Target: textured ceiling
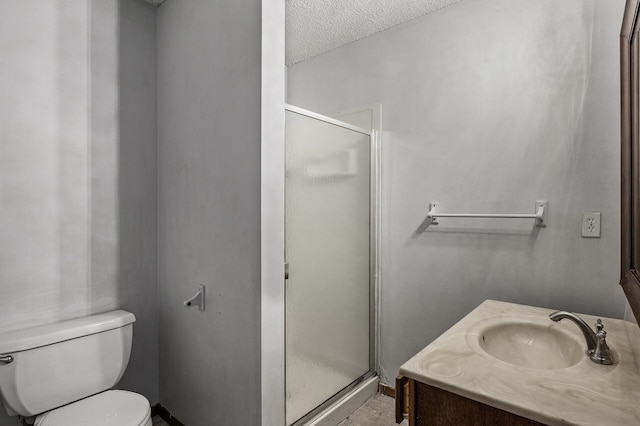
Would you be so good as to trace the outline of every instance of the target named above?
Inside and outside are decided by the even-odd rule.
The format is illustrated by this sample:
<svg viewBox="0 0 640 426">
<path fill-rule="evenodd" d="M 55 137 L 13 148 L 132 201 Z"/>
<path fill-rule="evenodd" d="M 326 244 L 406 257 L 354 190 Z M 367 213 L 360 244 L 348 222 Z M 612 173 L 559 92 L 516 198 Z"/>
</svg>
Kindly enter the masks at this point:
<svg viewBox="0 0 640 426">
<path fill-rule="evenodd" d="M 286 61 L 288 66 L 360 39 L 441 8 L 458 2 L 460 0 L 286 0 Z"/>
<path fill-rule="evenodd" d="M 358 40 L 420 16 L 455 3 L 461 0 L 286 0 L 286 64 L 290 65 Z M 166 0 L 143 0 L 155 6 L 159 6 Z"/>
</svg>

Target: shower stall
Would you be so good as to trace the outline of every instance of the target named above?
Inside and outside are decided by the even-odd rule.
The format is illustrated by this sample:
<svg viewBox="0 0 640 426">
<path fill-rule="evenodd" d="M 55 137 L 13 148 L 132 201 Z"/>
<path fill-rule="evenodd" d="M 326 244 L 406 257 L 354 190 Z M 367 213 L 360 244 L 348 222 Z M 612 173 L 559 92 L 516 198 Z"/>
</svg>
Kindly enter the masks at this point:
<svg viewBox="0 0 640 426">
<path fill-rule="evenodd" d="M 375 207 L 376 158 L 371 129 L 364 129 L 292 106 L 286 107 L 285 170 L 285 221 L 286 389 L 286 425 L 300 425 L 312 422 L 337 403 L 342 402 L 364 386 L 375 389 L 375 311 L 376 220 Z"/>
</svg>

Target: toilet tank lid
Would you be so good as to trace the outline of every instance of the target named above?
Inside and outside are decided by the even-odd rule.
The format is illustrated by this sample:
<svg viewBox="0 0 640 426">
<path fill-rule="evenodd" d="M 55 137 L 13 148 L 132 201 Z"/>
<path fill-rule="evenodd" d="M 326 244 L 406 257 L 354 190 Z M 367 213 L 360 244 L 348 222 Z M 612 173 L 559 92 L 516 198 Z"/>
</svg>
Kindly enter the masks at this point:
<svg viewBox="0 0 640 426">
<path fill-rule="evenodd" d="M 50 324 L 21 329 L 0 334 L 0 354 L 7 354 L 31 349 L 101 332 L 123 327 L 136 321 L 134 314 L 123 310 L 118 310 L 100 314 L 72 319 Z"/>
</svg>

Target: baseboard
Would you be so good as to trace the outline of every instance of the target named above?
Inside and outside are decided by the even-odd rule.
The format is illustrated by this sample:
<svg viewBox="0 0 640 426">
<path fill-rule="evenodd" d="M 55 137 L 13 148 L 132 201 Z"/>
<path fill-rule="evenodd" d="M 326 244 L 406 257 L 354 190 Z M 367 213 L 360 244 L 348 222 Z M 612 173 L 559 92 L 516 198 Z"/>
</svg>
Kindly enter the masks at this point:
<svg viewBox="0 0 640 426">
<path fill-rule="evenodd" d="M 379 392 L 386 396 L 390 397 L 395 399 L 396 393 L 396 391 L 394 387 L 381 383 L 379 385 Z"/>
<path fill-rule="evenodd" d="M 180 421 L 169 412 L 166 408 L 159 404 L 155 404 L 155 405 L 151 407 L 151 413 L 152 417 L 157 415 L 165 421 L 168 425 L 173 426 L 187 426 Z"/>
</svg>

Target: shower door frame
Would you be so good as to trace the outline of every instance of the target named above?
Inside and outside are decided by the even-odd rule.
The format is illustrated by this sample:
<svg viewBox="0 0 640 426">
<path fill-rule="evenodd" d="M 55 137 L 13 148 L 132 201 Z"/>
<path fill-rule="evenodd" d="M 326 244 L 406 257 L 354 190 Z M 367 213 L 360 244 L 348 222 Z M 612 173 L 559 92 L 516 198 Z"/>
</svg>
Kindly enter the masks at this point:
<svg viewBox="0 0 640 426">
<path fill-rule="evenodd" d="M 366 381 L 378 374 L 378 338 L 379 332 L 378 309 L 378 300 L 379 258 L 380 254 L 379 235 L 380 228 L 379 224 L 380 164 L 380 136 L 374 129 L 367 130 L 318 113 L 285 103 L 285 112 L 287 111 L 360 133 L 369 136 L 369 189 L 370 197 L 369 218 L 370 228 L 369 249 L 370 253 L 369 270 L 369 370 L 347 386 L 302 417 L 294 422 L 290 426 L 302 426 L 329 408 L 338 401 L 356 389 Z M 286 409 L 286 385 L 285 387 L 285 411 Z M 285 337 L 287 323 L 285 317 Z M 285 244 L 285 263 L 286 261 L 286 242 Z M 286 355 L 286 336 L 284 349 Z M 286 288 L 285 289 L 285 307 L 286 305 Z M 286 218 L 284 229 L 286 234 Z M 286 278 L 283 283 L 286 287 Z"/>
</svg>

